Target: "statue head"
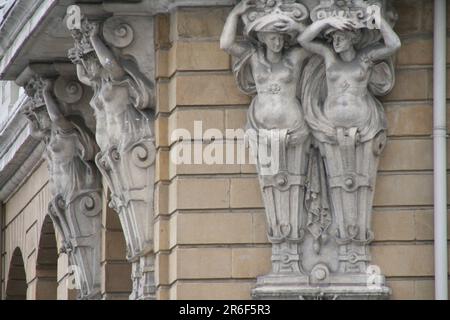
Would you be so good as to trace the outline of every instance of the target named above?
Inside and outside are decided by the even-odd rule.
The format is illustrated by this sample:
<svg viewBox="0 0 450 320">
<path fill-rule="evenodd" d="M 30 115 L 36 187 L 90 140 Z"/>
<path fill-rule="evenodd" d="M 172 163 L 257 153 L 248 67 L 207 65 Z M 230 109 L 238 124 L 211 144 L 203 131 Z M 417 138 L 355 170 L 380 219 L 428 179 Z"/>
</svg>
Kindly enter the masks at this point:
<svg viewBox="0 0 450 320">
<path fill-rule="evenodd" d="M 341 53 L 346 51 L 358 44 L 360 42 L 362 35 L 361 29 L 357 29 L 349 31 L 343 31 L 332 29 L 325 34 L 326 38 L 331 42 L 336 53 Z"/>
<path fill-rule="evenodd" d="M 291 38 L 287 35 L 282 33 L 276 32 L 265 32 L 261 31 L 256 33 L 259 41 L 265 45 L 267 49 L 276 53 L 281 52 L 285 46 L 285 45 L 290 39 Z"/>
<path fill-rule="evenodd" d="M 52 124 L 49 116 L 46 109 L 45 105 L 37 106 L 34 105 L 33 101 L 31 101 L 25 105 L 22 112 L 28 120 L 30 124 L 31 135 L 36 138 L 40 139 L 44 137 L 50 133 Z"/>
</svg>

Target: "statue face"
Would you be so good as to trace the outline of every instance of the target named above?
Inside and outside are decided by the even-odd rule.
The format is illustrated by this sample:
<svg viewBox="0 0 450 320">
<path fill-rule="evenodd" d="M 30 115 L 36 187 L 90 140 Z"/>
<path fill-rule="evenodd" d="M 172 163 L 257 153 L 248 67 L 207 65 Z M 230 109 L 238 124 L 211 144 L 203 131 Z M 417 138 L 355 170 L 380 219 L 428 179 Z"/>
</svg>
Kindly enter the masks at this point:
<svg viewBox="0 0 450 320">
<path fill-rule="evenodd" d="M 350 49 L 353 44 L 351 35 L 347 32 L 338 31 L 334 32 L 332 36 L 333 40 L 333 46 L 336 53 L 339 53 L 344 52 Z"/>
<path fill-rule="evenodd" d="M 267 48 L 272 51 L 277 53 L 282 51 L 284 47 L 285 41 L 285 37 L 283 34 L 272 32 L 264 32 L 260 33 L 259 37 L 262 42 L 266 44 Z"/>
</svg>

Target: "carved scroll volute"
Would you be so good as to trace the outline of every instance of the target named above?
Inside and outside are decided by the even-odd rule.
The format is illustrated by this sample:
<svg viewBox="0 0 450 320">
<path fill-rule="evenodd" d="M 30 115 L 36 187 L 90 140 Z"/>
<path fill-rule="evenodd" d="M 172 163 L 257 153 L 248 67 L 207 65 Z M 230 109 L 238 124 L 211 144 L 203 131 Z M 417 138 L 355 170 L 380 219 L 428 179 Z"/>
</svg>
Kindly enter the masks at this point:
<svg viewBox="0 0 450 320">
<path fill-rule="evenodd" d="M 127 258 L 133 265 L 133 292 L 130 299 L 155 299 L 153 243 L 153 215 L 154 163 L 156 151 L 153 132 L 154 122 L 154 56 L 153 19 L 149 17 L 140 17 L 114 16 L 100 23 L 93 23 L 83 18 L 79 26 L 72 31 L 76 45 L 68 54 L 77 67 L 79 77 L 82 82 L 92 87 L 94 94 L 91 103 L 96 115 L 96 139 L 101 150 L 96 157 L 96 162 L 112 194 L 110 206 L 119 214 L 127 246 Z M 103 90 L 104 83 L 109 83 L 108 90 Z M 147 32 L 135 32 L 143 29 Z"/>
<path fill-rule="evenodd" d="M 112 17 L 104 22 L 103 27 L 103 35 L 106 41 L 116 48 L 122 49 L 127 47 L 133 42 L 134 38 L 134 32 L 131 26 L 122 19 L 117 17 Z"/>
<path fill-rule="evenodd" d="M 67 113 L 73 116 L 78 116 L 82 118 L 85 124 L 92 134 L 95 134 L 96 126 L 94 110 L 90 107 L 89 102 L 93 94 L 91 88 L 79 82 L 77 78 L 71 75 L 62 75 L 55 80 L 54 89 L 53 91 L 56 99 L 63 105 Z"/>
<path fill-rule="evenodd" d="M 60 77 L 55 83 L 54 89 L 54 93 L 57 99 L 64 103 L 68 104 L 72 104 L 76 103 L 80 101 L 83 95 L 83 88 L 80 82 L 74 79 L 64 77 Z"/>
</svg>

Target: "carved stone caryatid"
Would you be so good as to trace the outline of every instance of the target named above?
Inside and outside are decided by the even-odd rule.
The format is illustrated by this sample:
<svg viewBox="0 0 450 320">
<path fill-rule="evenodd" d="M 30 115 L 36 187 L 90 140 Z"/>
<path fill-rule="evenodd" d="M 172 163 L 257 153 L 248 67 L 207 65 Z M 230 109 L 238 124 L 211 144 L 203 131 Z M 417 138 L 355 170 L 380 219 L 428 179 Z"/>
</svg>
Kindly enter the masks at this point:
<svg viewBox="0 0 450 320">
<path fill-rule="evenodd" d="M 312 23 L 300 36 L 299 41 L 302 46 L 317 55 L 310 61 L 303 74 L 302 99 L 306 119 L 311 129 L 325 166 L 327 192 L 333 217 L 332 231 L 333 241 L 329 241 L 328 247 L 333 248 L 333 254 L 321 254 L 317 251 L 307 263 L 315 282 L 336 285 L 345 285 L 348 296 L 381 298 L 389 296 L 389 289 L 384 286 L 384 279 L 370 263 L 369 243 L 375 238 L 371 228 L 372 206 L 379 158 L 386 144 L 386 134 L 387 126 L 382 103 L 374 97 L 387 94 L 393 87 L 395 77 L 392 56 L 401 46 L 400 40 L 391 27 L 396 19 L 396 14 L 388 1 L 357 1 L 322 1 L 311 12 Z"/>
<path fill-rule="evenodd" d="M 127 245 L 127 257 L 133 267 L 133 291 L 130 299 L 155 299 L 153 237 L 153 218 L 154 214 L 153 201 L 155 152 L 154 133 L 154 107 L 152 74 L 153 68 L 145 59 L 152 59 L 153 51 L 145 46 L 154 44 L 152 39 L 138 40 L 134 31 L 133 23 L 138 24 L 151 34 L 152 22 L 144 17 L 129 19 L 113 17 L 103 23 L 91 22 L 83 18 L 79 28 L 72 28 L 76 48 L 70 49 L 69 56 L 76 65 L 78 76 L 81 82 L 92 87 L 95 92 L 90 104 L 95 111 L 96 124 L 96 139 L 101 150 L 96 158 L 96 162 L 112 193 L 111 207 L 119 214 Z"/>
<path fill-rule="evenodd" d="M 244 93 L 254 96 L 248 114 L 248 132 L 251 150 L 257 160 L 257 168 L 265 206 L 268 225 L 268 236 L 272 246 L 272 274 L 259 278 L 257 287 L 252 294 L 258 296 L 273 285 L 285 283 L 306 282 L 307 278 L 301 263 L 302 255 L 300 247 L 305 232 L 306 214 L 304 205 L 309 153 L 311 142 L 309 130 L 305 121 L 298 96 L 300 79 L 305 62 L 310 54 L 295 43 L 299 32 L 295 28 L 281 30 L 287 20 L 299 27 L 308 17 L 308 11 L 306 7 L 293 1 L 260 1 L 242 0 L 231 12 L 226 22 L 221 39 L 221 47 L 236 58 L 234 70 L 240 88 Z M 243 19 L 245 37 L 244 41 L 236 41 L 236 35 L 239 18 Z M 266 160 L 263 156 L 267 153 L 271 154 L 271 158 Z"/>
<path fill-rule="evenodd" d="M 240 87 L 248 94 L 256 94 L 249 111 L 249 125 L 260 133 L 250 147 L 258 151 L 264 149 L 271 151 L 271 164 L 279 163 L 278 171 L 273 175 L 267 175 L 259 152 L 254 152 L 258 160 L 258 169 L 268 221 L 269 236 L 273 249 L 272 261 L 273 271 L 271 275 L 259 278 L 253 296 L 260 298 L 386 298 L 390 290 L 384 286 L 384 279 L 370 262 L 369 244 L 373 239 L 371 228 L 372 203 L 379 157 L 386 143 L 386 122 L 382 104 L 374 97 L 389 93 L 394 84 L 394 71 L 391 57 L 400 46 L 400 40 L 391 28 L 397 17 L 389 1 L 346 1 L 242 0 L 231 13 L 222 36 L 222 47 L 238 58 L 234 69 Z M 247 41 L 237 42 L 235 36 L 239 15 L 244 23 L 244 34 Z M 294 35 L 302 48 L 283 45 L 286 35 Z M 312 23 L 305 29 L 302 1 L 308 9 Z M 268 129 L 268 138 L 262 139 L 261 129 Z M 304 64 L 306 55 L 303 50 L 307 50 L 311 55 Z M 302 58 L 298 59 L 295 53 L 301 53 Z"/>
<path fill-rule="evenodd" d="M 97 147 L 93 134 L 81 117 L 67 112 L 82 98 L 83 88 L 79 82 L 61 77 L 56 80 L 56 85 L 49 79 L 44 80 L 38 76 L 33 76 L 26 85 L 25 89 L 30 98 L 30 102 L 25 108 L 24 112 L 29 121 L 30 130 L 33 137 L 44 140 L 46 147 L 45 156 L 48 166 L 50 181 L 50 188 L 53 199 L 49 205 L 49 214 L 62 239 L 62 251 L 69 255 L 69 261 L 77 281 L 80 299 L 100 299 L 101 221 L 101 176 L 95 165 L 94 159 L 97 152 Z"/>
</svg>

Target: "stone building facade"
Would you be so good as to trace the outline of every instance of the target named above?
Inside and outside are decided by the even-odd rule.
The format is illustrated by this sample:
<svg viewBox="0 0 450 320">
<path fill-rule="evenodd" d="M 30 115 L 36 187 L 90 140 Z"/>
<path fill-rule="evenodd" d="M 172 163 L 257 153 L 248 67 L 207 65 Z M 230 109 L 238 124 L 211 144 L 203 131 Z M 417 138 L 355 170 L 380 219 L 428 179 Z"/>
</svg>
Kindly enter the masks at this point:
<svg viewBox="0 0 450 320">
<path fill-rule="evenodd" d="M 89 22 L 109 23 L 109 27 L 128 25 L 132 29 L 130 41 L 128 29 L 113 30 L 119 38 L 113 51 L 121 60 L 130 57 L 149 81 L 154 98 L 152 118 L 154 133 L 154 180 L 137 188 L 152 195 L 153 205 L 141 208 L 138 199 L 127 193 L 127 204 L 109 206 L 110 201 L 127 192 L 114 185 L 115 178 L 103 173 L 99 200 L 99 251 L 93 262 L 84 266 L 90 270 L 97 264 L 94 280 L 86 280 L 87 286 L 98 293 L 96 299 L 154 298 L 159 299 L 250 299 L 258 277 L 269 273 L 271 268 L 271 245 L 268 239 L 266 218 L 255 166 L 251 164 L 177 164 L 171 160 L 186 141 L 172 139 L 177 129 L 185 129 L 197 143 L 188 147 L 204 149 L 212 143 L 221 146 L 231 142 L 224 137 L 201 137 L 207 129 L 216 129 L 223 135 L 227 129 L 245 129 L 250 98 L 239 91 L 232 71 L 233 59 L 220 48 L 219 41 L 226 20 L 236 2 L 229 0 L 199 0 L 93 1 L 17 0 L 0 2 L 0 188 L 1 299 L 75 299 L 81 295 L 73 281 L 77 273 L 68 257 L 77 253 L 61 245 L 65 237 L 54 224 L 48 208 L 53 198 L 50 182 L 49 163 L 43 157 L 47 147 L 46 141 L 34 138 L 23 110 L 35 99 L 28 86 L 33 77 L 56 79 L 55 89 L 63 78 L 78 82 L 75 66 L 67 57 L 68 50 L 74 47 L 74 41 L 67 27 L 67 9 L 75 3 Z M 394 29 L 401 39 L 402 45 L 395 58 L 396 85 L 382 100 L 388 120 L 388 142 L 380 161 L 375 192 L 372 222 L 375 238 L 371 245 L 372 264 L 379 266 L 386 278 L 386 285 L 392 289 L 391 299 L 434 299 L 433 204 L 433 0 L 393 0 L 399 18 Z M 95 89 L 79 84 L 87 98 L 75 100 L 56 95 L 58 101 L 69 99 L 67 111 L 86 110 Z M 154 214 L 147 226 L 126 227 L 126 217 L 139 218 L 139 212 Z M 149 248 L 133 254 L 132 243 L 138 247 L 148 239 L 153 241 Z M 71 244 L 78 248 L 82 234 Z M 232 137 L 230 141 L 238 147 L 241 141 Z M 129 153 L 119 150 L 121 159 Z M 144 240 L 135 235 L 142 231 Z"/>
</svg>

